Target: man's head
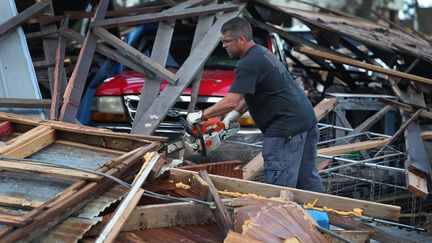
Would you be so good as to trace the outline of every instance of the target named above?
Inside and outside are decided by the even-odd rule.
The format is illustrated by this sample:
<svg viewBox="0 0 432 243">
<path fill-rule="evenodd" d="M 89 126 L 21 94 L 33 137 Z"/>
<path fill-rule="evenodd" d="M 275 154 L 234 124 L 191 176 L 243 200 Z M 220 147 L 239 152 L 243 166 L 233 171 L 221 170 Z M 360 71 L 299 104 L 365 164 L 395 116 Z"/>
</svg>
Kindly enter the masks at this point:
<svg viewBox="0 0 432 243">
<path fill-rule="evenodd" d="M 255 44 L 252 38 L 252 29 L 249 23 L 244 19 L 240 17 L 235 17 L 224 24 L 221 29 L 222 36 L 221 40 L 223 45 L 227 52 L 230 57 L 239 58 L 243 57 L 249 48 Z"/>
</svg>

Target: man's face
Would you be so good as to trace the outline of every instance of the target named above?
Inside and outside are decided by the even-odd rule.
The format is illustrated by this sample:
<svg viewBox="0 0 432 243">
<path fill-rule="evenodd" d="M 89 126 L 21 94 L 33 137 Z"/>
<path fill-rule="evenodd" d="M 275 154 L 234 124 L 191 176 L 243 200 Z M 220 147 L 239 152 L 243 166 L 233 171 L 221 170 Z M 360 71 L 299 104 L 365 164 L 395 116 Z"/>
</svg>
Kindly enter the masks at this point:
<svg viewBox="0 0 432 243">
<path fill-rule="evenodd" d="M 227 52 L 230 58 L 239 58 L 241 57 L 242 49 L 241 43 L 242 39 L 242 36 L 232 36 L 229 30 L 228 32 L 223 33 L 221 39 L 223 46 Z"/>
</svg>

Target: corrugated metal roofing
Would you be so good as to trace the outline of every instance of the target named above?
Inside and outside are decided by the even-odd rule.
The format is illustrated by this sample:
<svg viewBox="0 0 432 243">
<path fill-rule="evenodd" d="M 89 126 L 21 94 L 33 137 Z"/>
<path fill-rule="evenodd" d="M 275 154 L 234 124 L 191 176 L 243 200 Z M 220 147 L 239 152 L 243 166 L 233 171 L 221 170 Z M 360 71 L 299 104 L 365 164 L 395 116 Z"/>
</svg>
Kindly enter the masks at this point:
<svg viewBox="0 0 432 243">
<path fill-rule="evenodd" d="M 97 198 L 87 205 L 81 210 L 77 216 L 71 217 L 68 218 L 48 232 L 34 241 L 39 242 L 45 242 L 54 243 L 61 242 L 65 243 L 66 242 L 70 243 L 79 241 L 91 227 L 95 225 L 102 220 L 102 217 L 98 217 L 99 214 L 112 204 L 120 200 L 124 196 L 127 191 L 124 187 L 116 186 L 107 192 Z"/>
</svg>

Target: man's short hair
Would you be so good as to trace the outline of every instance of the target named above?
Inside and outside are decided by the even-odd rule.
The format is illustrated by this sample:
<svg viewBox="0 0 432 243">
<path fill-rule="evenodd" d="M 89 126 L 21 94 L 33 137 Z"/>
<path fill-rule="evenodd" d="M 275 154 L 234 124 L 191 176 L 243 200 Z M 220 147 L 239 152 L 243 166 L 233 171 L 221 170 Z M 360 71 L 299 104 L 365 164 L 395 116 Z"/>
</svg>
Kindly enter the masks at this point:
<svg viewBox="0 0 432 243">
<path fill-rule="evenodd" d="M 230 35 L 235 38 L 240 37 L 240 35 L 244 35 L 247 41 L 251 41 L 253 33 L 252 34 L 252 29 L 249 23 L 244 19 L 240 17 L 236 17 L 232 19 L 231 19 L 224 24 L 221 29 L 221 33 L 223 34 L 230 31 Z"/>
</svg>

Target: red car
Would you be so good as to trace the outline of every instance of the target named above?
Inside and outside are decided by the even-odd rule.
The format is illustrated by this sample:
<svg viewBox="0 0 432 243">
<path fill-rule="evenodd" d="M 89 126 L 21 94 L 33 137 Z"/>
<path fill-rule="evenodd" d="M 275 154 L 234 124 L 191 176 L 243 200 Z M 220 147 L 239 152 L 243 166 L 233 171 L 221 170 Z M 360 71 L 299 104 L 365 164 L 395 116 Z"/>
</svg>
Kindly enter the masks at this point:
<svg viewBox="0 0 432 243">
<path fill-rule="evenodd" d="M 93 126 L 108 128 L 118 131 L 129 131 L 135 115 L 141 91 L 145 83 L 145 75 L 135 71 L 129 70 L 105 80 L 103 84 L 97 89 L 93 104 L 91 117 Z M 212 105 L 224 97 L 228 92 L 234 77 L 234 70 L 236 66 L 237 60 L 229 58 L 221 43 L 214 51 L 205 64 L 197 100 L 196 109 L 203 109 Z M 191 25 L 176 25 L 170 48 L 169 56 L 166 67 L 173 72 L 176 72 L 189 55 L 195 26 Z M 183 93 L 174 107 L 168 114 L 164 121 L 159 126 L 156 133 L 167 135 L 170 133 L 178 134 L 182 131 L 182 127 L 178 122 L 180 116 L 185 116 L 190 99 L 191 87 L 188 87 Z M 267 47 L 280 57 L 283 56 L 280 46 L 276 45 L 279 41 L 278 37 L 260 29 L 255 29 L 254 34 L 255 42 Z M 139 46 L 141 46 L 140 50 L 146 55 L 150 55 L 155 36 L 155 31 L 150 35 L 146 34 L 141 40 Z M 246 114 L 241 121 L 242 126 L 254 126 L 253 120 Z M 166 87 L 167 83 L 165 81 L 161 86 L 161 91 Z"/>
</svg>

